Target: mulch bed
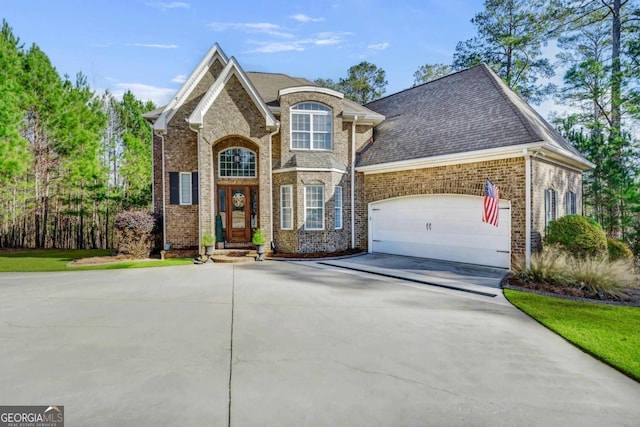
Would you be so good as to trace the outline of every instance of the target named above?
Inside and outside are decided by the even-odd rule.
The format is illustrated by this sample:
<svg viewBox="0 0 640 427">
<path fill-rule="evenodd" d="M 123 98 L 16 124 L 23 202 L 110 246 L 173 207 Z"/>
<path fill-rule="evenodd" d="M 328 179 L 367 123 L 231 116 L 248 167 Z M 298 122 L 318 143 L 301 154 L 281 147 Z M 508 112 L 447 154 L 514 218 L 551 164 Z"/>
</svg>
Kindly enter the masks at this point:
<svg viewBox="0 0 640 427">
<path fill-rule="evenodd" d="M 109 256 L 93 257 L 77 259 L 67 264 L 69 266 L 95 265 L 112 263 L 128 261 L 159 261 L 160 258 L 137 259 L 131 256 L 118 254 L 119 255 Z"/>
<path fill-rule="evenodd" d="M 624 289 L 626 296 L 622 297 L 616 297 L 603 294 L 596 294 L 583 289 L 565 287 L 543 283 L 534 283 L 523 280 L 513 274 L 508 274 L 503 283 L 503 288 L 513 289 L 566 299 L 589 302 L 614 305 L 635 306 L 640 306 L 640 290 L 632 288 Z"/>
<path fill-rule="evenodd" d="M 355 255 L 360 254 L 365 252 L 360 249 L 348 249 L 346 250 L 331 252 L 325 252 L 303 253 L 282 253 L 280 252 L 272 254 L 269 258 L 276 259 L 281 259 L 279 258 L 288 259 L 294 258 L 297 259 L 307 259 L 330 258 L 346 256 Z"/>
</svg>

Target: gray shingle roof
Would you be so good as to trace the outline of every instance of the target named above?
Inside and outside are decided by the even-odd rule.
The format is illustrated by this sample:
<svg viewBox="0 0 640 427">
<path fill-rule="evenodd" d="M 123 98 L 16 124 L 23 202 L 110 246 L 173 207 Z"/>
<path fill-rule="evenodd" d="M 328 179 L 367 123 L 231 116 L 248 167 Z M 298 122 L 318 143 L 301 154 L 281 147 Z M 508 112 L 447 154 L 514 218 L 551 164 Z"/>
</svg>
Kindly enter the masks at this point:
<svg viewBox="0 0 640 427">
<path fill-rule="evenodd" d="M 368 108 L 386 116 L 386 120 L 375 127 L 374 142 L 360 153 L 359 166 L 363 166 L 517 145 L 545 141 L 572 155 L 582 157 L 561 135 L 532 108 L 523 101 L 484 63 L 474 67 L 366 104 Z"/>
<path fill-rule="evenodd" d="M 273 164 L 273 170 L 293 168 L 314 168 L 331 169 L 346 170 L 347 166 L 338 160 L 333 153 L 329 152 L 297 152 L 291 153 L 282 163 L 279 159 Z"/>
</svg>

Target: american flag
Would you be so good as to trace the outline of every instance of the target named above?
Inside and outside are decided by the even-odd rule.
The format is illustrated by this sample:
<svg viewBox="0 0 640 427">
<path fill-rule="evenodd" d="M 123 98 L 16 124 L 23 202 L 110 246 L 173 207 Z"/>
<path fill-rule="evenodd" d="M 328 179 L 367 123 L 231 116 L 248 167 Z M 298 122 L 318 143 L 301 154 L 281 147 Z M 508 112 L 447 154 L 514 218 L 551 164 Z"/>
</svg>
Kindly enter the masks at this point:
<svg viewBox="0 0 640 427">
<path fill-rule="evenodd" d="M 484 192 L 483 213 L 482 221 L 498 227 L 499 196 L 499 190 L 497 186 L 496 187 L 488 177 L 485 182 Z"/>
</svg>

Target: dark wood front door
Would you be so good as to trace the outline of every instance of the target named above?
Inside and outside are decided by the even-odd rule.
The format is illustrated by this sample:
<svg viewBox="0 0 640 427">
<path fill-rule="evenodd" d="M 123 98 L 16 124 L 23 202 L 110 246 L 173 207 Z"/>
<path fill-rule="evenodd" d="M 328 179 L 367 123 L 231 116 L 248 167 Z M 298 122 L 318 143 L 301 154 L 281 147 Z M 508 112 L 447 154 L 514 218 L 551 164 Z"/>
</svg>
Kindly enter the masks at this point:
<svg viewBox="0 0 640 427">
<path fill-rule="evenodd" d="M 257 186 L 240 186 L 230 185 L 228 186 L 218 186 L 218 212 L 223 218 L 223 228 L 226 241 L 232 243 L 244 243 L 251 242 L 252 230 L 258 227 L 257 221 L 258 215 Z"/>
</svg>

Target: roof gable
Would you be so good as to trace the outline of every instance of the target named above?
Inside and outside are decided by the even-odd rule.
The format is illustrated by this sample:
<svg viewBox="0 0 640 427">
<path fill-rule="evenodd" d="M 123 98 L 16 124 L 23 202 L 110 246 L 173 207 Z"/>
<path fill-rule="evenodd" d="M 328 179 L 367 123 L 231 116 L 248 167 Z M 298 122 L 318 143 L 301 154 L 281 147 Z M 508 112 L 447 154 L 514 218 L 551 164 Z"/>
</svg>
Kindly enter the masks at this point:
<svg viewBox="0 0 640 427">
<path fill-rule="evenodd" d="M 189 125 L 202 125 L 205 113 L 207 112 L 232 76 L 237 78 L 256 106 L 265 118 L 267 127 L 272 127 L 276 126 L 277 121 L 260 95 L 233 56 L 231 58 L 214 82 L 210 87 L 188 119 Z"/>
<path fill-rule="evenodd" d="M 166 106 L 164 106 L 162 111 L 155 120 L 153 126 L 154 130 L 162 130 L 166 131 L 168 124 L 173 116 L 180 108 L 206 73 L 217 60 L 225 67 L 229 60 L 218 44 L 215 43 L 195 68 L 176 94 Z"/>
<path fill-rule="evenodd" d="M 533 144 L 549 145 L 569 158 L 581 161 L 588 168 L 589 163 L 548 123 L 532 108 L 521 99 L 485 64 L 476 66 L 377 100 L 364 106 L 388 117 L 374 129 L 374 142 L 360 153 L 359 166 L 366 166 L 443 156 L 465 155 L 469 152 L 511 150 L 516 146 L 525 146 Z"/>
</svg>

